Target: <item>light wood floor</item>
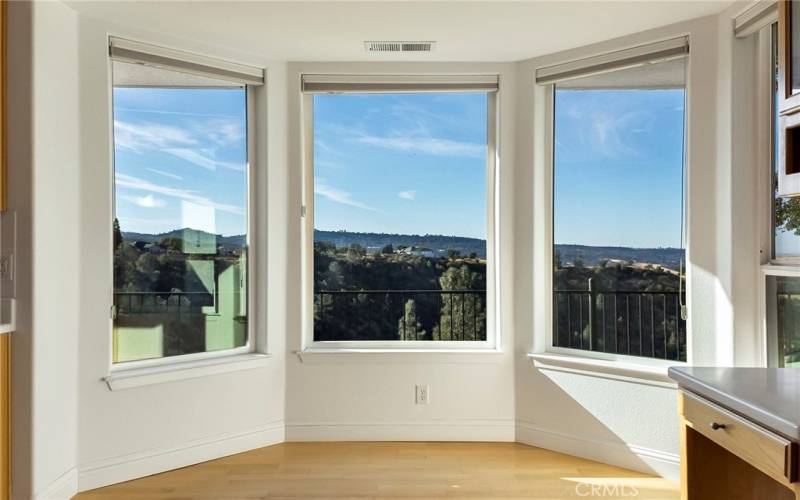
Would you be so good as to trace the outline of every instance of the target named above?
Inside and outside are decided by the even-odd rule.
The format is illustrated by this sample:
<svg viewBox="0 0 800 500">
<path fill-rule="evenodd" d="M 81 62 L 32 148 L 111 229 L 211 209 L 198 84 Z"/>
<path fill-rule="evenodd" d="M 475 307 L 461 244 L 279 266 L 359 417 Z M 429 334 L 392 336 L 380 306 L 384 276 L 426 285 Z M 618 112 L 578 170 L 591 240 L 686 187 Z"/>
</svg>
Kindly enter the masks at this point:
<svg viewBox="0 0 800 500">
<path fill-rule="evenodd" d="M 515 498 L 559 500 L 564 499 L 593 498 L 678 499 L 678 485 L 665 480 L 541 449 L 513 443 L 284 443 L 80 494 L 75 500 L 111 499 L 162 500 L 219 499 L 230 500 L 264 498 Z"/>
</svg>

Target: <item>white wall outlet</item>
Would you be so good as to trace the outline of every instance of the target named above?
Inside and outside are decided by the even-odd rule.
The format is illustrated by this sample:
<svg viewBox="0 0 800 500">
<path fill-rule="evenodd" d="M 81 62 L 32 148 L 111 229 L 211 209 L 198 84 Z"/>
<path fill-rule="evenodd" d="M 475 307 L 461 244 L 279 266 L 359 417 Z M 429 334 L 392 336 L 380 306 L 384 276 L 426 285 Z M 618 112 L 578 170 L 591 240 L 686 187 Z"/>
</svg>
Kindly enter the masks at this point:
<svg viewBox="0 0 800 500">
<path fill-rule="evenodd" d="M 428 405 L 430 402 L 430 385 L 416 385 L 416 404 L 421 405 Z"/>
</svg>

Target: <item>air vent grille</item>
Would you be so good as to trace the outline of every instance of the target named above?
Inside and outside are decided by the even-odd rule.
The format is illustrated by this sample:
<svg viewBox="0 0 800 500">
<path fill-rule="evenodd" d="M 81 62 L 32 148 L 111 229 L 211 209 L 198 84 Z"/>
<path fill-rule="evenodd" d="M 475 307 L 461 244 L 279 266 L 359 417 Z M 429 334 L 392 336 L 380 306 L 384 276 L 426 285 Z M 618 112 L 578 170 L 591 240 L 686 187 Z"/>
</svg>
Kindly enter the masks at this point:
<svg viewBox="0 0 800 500">
<path fill-rule="evenodd" d="M 369 52 L 429 52 L 433 50 L 435 46 L 435 42 L 429 41 L 365 41 L 365 49 Z"/>
</svg>

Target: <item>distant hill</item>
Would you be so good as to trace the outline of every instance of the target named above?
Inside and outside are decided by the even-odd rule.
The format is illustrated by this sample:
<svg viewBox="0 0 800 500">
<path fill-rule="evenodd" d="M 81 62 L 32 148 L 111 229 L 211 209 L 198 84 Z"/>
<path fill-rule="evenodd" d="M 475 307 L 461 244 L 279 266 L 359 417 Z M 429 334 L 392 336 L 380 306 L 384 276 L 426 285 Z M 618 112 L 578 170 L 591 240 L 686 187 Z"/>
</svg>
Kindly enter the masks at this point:
<svg viewBox="0 0 800 500">
<path fill-rule="evenodd" d="M 339 247 L 346 247 L 353 243 L 361 245 L 371 252 L 377 252 L 386 245 L 399 246 L 412 246 L 429 248 L 439 255 L 444 255 L 450 249 L 457 250 L 463 255 L 468 255 L 473 252 L 482 258 L 486 258 L 486 242 L 482 239 L 465 237 L 438 235 L 413 235 L 314 230 L 314 241 L 328 241 Z M 676 270 L 684 256 L 684 251 L 678 248 L 641 248 L 560 244 L 554 247 L 559 253 L 563 265 L 570 265 L 580 258 L 586 266 L 596 266 L 602 259 L 656 264 Z M 123 239 L 130 241 L 141 241 L 153 243 L 169 237 L 182 237 L 186 231 L 208 235 L 208 233 L 191 229 L 177 229 L 165 233 L 155 234 L 123 232 Z M 216 234 L 217 244 L 227 248 L 239 248 L 245 246 L 245 235 L 220 236 Z"/>
<path fill-rule="evenodd" d="M 437 235 L 413 235 L 335 231 L 314 230 L 314 241 L 329 241 L 339 247 L 345 247 L 355 243 L 364 247 L 370 252 L 376 252 L 387 245 L 391 245 L 396 248 L 400 246 L 412 246 L 429 248 L 439 255 L 444 255 L 449 250 L 457 250 L 463 255 L 468 255 L 474 252 L 480 258 L 486 258 L 486 243 L 483 239 L 464 237 Z"/>
<path fill-rule="evenodd" d="M 203 231 L 186 228 L 182 228 L 163 233 L 155 234 L 128 232 L 122 232 L 123 239 L 129 241 L 141 241 L 151 243 L 155 243 L 160 241 L 165 238 L 182 238 L 188 231 L 192 234 L 196 234 L 208 236 L 216 236 L 217 246 L 221 246 L 225 249 L 243 248 L 246 244 L 246 240 L 245 235 L 234 235 L 228 236 L 216 235 Z"/>
<path fill-rule="evenodd" d="M 576 259 L 580 259 L 587 266 L 594 267 L 603 259 L 609 260 L 628 261 L 656 264 L 673 269 L 678 269 L 680 261 L 686 255 L 682 249 L 668 247 L 656 248 L 609 247 L 578 245 L 560 244 L 555 246 L 555 250 L 559 252 L 562 264 L 567 265 L 574 263 Z"/>
</svg>

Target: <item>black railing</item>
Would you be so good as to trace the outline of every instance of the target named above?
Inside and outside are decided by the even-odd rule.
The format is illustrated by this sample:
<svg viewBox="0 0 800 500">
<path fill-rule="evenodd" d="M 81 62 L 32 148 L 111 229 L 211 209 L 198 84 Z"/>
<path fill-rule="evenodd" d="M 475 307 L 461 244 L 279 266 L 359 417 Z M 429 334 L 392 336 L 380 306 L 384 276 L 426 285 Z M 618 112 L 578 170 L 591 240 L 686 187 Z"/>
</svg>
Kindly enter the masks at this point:
<svg viewBox="0 0 800 500">
<path fill-rule="evenodd" d="M 114 303 L 116 307 L 118 316 L 125 315 L 150 314 L 162 314 L 166 313 L 173 314 L 180 318 L 181 314 L 197 313 L 201 308 L 214 305 L 214 294 L 207 292 L 116 292 L 114 296 Z"/>
<path fill-rule="evenodd" d="M 560 347 L 678 361 L 686 361 L 686 322 L 681 313 L 681 298 L 678 292 L 659 291 L 655 292 L 595 291 L 590 286 L 590 290 L 557 290 L 553 292 L 553 346 Z"/>
<path fill-rule="evenodd" d="M 470 341 L 486 339 L 486 290 L 398 290 L 338 291 L 319 291 L 314 294 L 314 339 L 320 341 L 343 340 L 421 340 L 426 341 L 439 340 Z"/>
</svg>

